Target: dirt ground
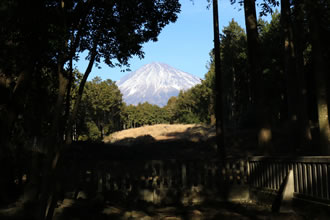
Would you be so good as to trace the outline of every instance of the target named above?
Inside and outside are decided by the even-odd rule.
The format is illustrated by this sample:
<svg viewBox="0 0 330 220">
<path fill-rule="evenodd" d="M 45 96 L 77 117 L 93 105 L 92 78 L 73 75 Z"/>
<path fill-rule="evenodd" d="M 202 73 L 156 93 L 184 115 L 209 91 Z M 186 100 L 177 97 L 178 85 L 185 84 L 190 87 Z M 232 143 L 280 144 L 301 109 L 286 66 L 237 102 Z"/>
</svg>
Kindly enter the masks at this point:
<svg viewBox="0 0 330 220">
<path fill-rule="evenodd" d="M 214 201 L 205 203 L 199 205 L 185 206 L 178 204 L 163 206 L 143 202 L 121 201 L 114 203 L 109 201 L 105 201 L 101 195 L 92 199 L 71 199 L 67 198 L 58 204 L 53 219 L 56 220 L 233 220 L 321 220 L 328 220 L 330 216 L 322 215 L 322 213 L 309 212 L 303 214 L 295 212 L 279 213 L 275 213 L 271 212 L 271 206 L 251 201 L 229 202 Z M 0 208 L 0 220 L 34 220 L 36 211 L 33 207 L 23 207 L 18 203 L 15 205 Z"/>
<path fill-rule="evenodd" d="M 109 202 L 99 195 L 99 197 L 87 199 L 74 199 L 66 198 L 58 204 L 55 212 L 54 219 L 59 220 L 106 220 L 110 219 L 115 220 L 126 220 L 130 219 L 143 220 L 219 220 L 225 219 L 260 220 L 289 220 L 330 219 L 328 216 L 324 217 L 319 213 L 310 213 L 302 215 L 294 212 L 288 213 L 271 213 L 271 207 L 264 204 L 259 204 L 249 201 L 233 203 L 214 201 L 199 205 L 189 206 L 185 206 L 178 204 L 161 206 L 145 203 L 136 203 L 132 201 L 124 201 Z M 95 160 L 110 159 L 136 159 L 137 157 L 141 159 L 209 159 L 217 155 L 214 148 L 215 142 L 215 128 L 199 125 L 156 125 L 127 130 L 112 134 L 104 139 L 104 144 L 78 143 L 74 153 L 82 157 L 82 161 L 87 158 L 92 158 Z M 227 135 L 226 145 L 231 147 L 226 149 L 229 155 L 240 156 L 256 155 L 257 149 L 251 140 L 254 139 L 251 131 L 242 131 L 238 133 Z M 33 220 L 36 210 L 31 206 L 22 207 L 21 203 L 16 203 L 6 207 L 0 207 L 0 220 L 16 220 L 20 219 L 27 220 Z"/>
<path fill-rule="evenodd" d="M 251 220 L 282 220 L 297 220 L 310 219 L 294 213 L 271 213 L 269 206 L 262 205 L 251 202 L 237 203 L 214 202 L 197 206 L 182 206 L 178 205 L 168 206 L 157 206 L 149 204 L 115 204 L 105 203 L 101 205 L 96 202 L 85 201 L 83 200 L 76 201 L 67 199 L 63 201 L 63 202 L 56 211 L 55 218 L 56 220 L 69 219 L 81 220 L 94 219 L 106 220 L 110 219 L 119 220 L 133 219 L 140 220 L 217 220 L 230 219 Z"/>
</svg>

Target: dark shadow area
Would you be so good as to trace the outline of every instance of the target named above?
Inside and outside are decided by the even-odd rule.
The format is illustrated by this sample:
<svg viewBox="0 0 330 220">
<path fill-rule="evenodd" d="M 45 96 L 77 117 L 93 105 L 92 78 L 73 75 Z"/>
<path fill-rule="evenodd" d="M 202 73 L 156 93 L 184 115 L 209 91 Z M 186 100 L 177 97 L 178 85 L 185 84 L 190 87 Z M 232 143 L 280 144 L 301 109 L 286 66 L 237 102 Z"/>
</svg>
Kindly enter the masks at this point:
<svg viewBox="0 0 330 220">
<path fill-rule="evenodd" d="M 284 164 L 290 164 L 301 159 L 300 157 L 250 159 L 249 177 L 247 160 L 239 158 L 229 158 L 224 161 L 207 158 L 207 153 L 215 155 L 210 146 L 184 141 L 161 141 L 156 143 L 141 143 L 127 147 L 109 144 L 100 144 L 84 142 L 76 142 L 64 153 L 64 162 L 61 172 L 61 185 L 60 198 L 54 219 L 195 219 L 272 219 L 268 216 L 280 219 L 312 219 L 319 216 L 319 212 L 307 212 L 302 216 L 294 213 L 286 214 L 272 212 L 271 205 L 275 197 L 266 197 L 270 204 L 265 203 L 261 200 L 257 203 L 251 202 L 248 196 L 244 198 L 244 193 L 249 193 L 251 188 L 261 191 L 269 189 L 276 193 L 287 173 L 288 169 Z M 33 219 L 34 205 L 30 204 L 22 209 L 6 207 L 7 212 L 0 211 L 0 219 Z M 308 164 L 321 163 L 320 159 L 316 160 L 307 158 L 304 163 Z M 324 189 L 323 181 L 318 181 L 317 186 Z M 231 201 L 236 195 L 237 202 Z M 319 177 L 324 171 L 315 174 Z M 306 191 L 314 192 L 312 188 Z M 329 216 L 325 212 L 323 216 Z"/>
<path fill-rule="evenodd" d="M 208 128 L 204 126 L 195 126 L 193 127 L 187 128 L 185 131 L 181 132 L 171 132 L 166 134 L 166 136 L 171 137 L 173 137 L 177 139 L 194 139 L 197 141 L 204 140 L 204 141 L 211 137 L 215 135 L 215 127 L 214 127 L 211 129 Z"/>
<path fill-rule="evenodd" d="M 216 154 L 210 142 L 194 142 L 186 140 L 171 140 L 153 141 L 154 139 L 150 136 L 143 136 L 141 137 L 124 139 L 123 142 L 133 142 L 135 143 L 127 146 L 125 146 L 118 144 L 89 143 L 87 142 L 77 142 L 72 145 L 70 152 L 80 157 L 94 158 L 110 160 L 119 159 L 155 159 L 188 159 L 215 158 Z M 146 137 L 151 142 L 143 142 Z"/>
<path fill-rule="evenodd" d="M 149 203 L 137 202 L 134 204 L 112 204 L 108 202 L 105 202 L 97 204 L 95 202 L 88 200 L 77 200 L 70 206 L 63 209 L 55 215 L 55 219 L 79 219 L 83 220 L 92 219 L 119 219 L 145 219 L 184 220 L 205 219 L 209 220 L 226 219 L 248 219 L 252 220 L 265 219 L 309 219 L 293 213 L 279 214 L 271 213 L 268 207 L 258 205 L 254 203 L 222 202 L 209 202 L 198 205 L 186 206 L 178 205 L 160 206 Z"/>
<path fill-rule="evenodd" d="M 213 139 L 203 142 L 196 142 L 184 140 L 170 140 L 156 141 L 150 136 L 143 136 L 135 139 L 132 145 L 128 146 L 88 142 L 75 142 L 64 153 L 63 164 L 61 170 L 61 183 L 60 198 L 56 214 L 57 219 L 197 219 L 266 219 L 270 216 L 281 219 L 314 219 L 308 216 L 318 216 L 319 212 L 310 212 L 304 213 L 304 217 L 297 214 L 284 214 L 272 212 L 271 205 L 275 197 L 270 194 L 279 196 L 278 191 L 289 169 L 286 165 L 298 162 L 310 166 L 311 175 L 316 175 L 319 181 L 312 179 L 313 187 L 325 189 L 324 180 L 320 180 L 321 175 L 326 174 L 324 169 L 315 165 L 322 163 L 320 159 L 297 157 L 263 158 L 256 159 L 250 158 L 249 166 L 246 158 L 228 158 L 223 161 L 218 160 L 212 144 Z M 29 204 L 24 208 L 18 206 L 8 207 L 0 211 L 0 219 L 33 219 L 35 205 Z M 250 203 L 249 196 L 243 196 L 247 193 L 251 195 L 251 189 L 272 192 L 257 203 Z M 306 192 L 300 191 L 301 196 L 318 193 L 311 185 L 306 187 Z M 297 165 L 298 179 L 304 177 L 301 172 L 309 172 L 306 167 L 305 171 Z M 232 202 L 233 198 L 241 202 Z M 325 212 L 323 216 L 329 216 Z"/>
</svg>

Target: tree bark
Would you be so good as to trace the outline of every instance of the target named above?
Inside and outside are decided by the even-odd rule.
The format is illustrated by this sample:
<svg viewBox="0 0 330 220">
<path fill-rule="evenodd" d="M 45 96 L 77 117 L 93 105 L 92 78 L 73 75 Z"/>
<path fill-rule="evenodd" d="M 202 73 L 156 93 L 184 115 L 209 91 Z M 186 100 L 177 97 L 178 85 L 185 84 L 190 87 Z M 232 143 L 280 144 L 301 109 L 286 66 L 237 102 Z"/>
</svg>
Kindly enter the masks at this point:
<svg viewBox="0 0 330 220">
<path fill-rule="evenodd" d="M 95 46 L 92 51 L 91 53 L 91 57 L 87 68 L 80 83 L 78 92 L 71 115 L 70 114 L 69 121 L 67 126 L 66 137 L 66 144 L 68 145 L 72 143 L 72 127 L 77 115 L 78 111 L 79 105 L 81 101 L 85 85 L 88 77 L 93 67 L 97 53 L 96 50 L 96 43 Z"/>
<path fill-rule="evenodd" d="M 290 136 L 289 152 L 292 154 L 298 149 L 300 144 L 299 142 L 300 138 L 299 131 L 299 123 L 300 119 L 299 114 L 299 82 L 296 69 L 296 65 L 295 49 L 295 45 L 293 39 L 293 31 L 291 19 L 290 2 L 289 0 L 281 0 L 281 16 L 282 36 L 284 53 L 283 60 L 284 74 L 285 72 L 287 87 L 287 94 L 288 116 L 289 130 L 291 137 Z"/>
<path fill-rule="evenodd" d="M 326 155 L 330 155 L 330 134 L 329 117 L 328 119 L 329 112 L 327 100 L 327 72 L 325 68 L 325 62 L 323 57 L 322 44 L 320 32 L 319 8 L 319 1 L 313 2 L 309 5 L 311 11 L 310 16 L 310 23 L 312 42 L 312 54 L 313 70 L 315 79 L 316 97 L 317 101 L 318 119 L 320 134 L 321 154 Z"/>
<path fill-rule="evenodd" d="M 215 95 L 216 101 L 215 105 L 216 123 L 216 135 L 217 145 L 219 149 L 219 153 L 222 158 L 226 157 L 226 154 L 224 138 L 224 131 L 223 108 L 223 92 L 221 68 L 220 59 L 220 40 L 219 29 L 218 6 L 218 0 L 213 0 L 213 18 L 214 40 L 214 46 L 215 68 Z"/>
<path fill-rule="evenodd" d="M 302 147 L 302 150 L 309 150 L 305 148 L 307 148 L 312 139 L 311 130 L 308 115 L 308 106 L 307 99 L 308 101 L 307 95 L 308 91 L 307 90 L 305 73 L 304 66 L 304 61 L 303 50 L 304 52 L 303 44 L 304 28 L 303 23 L 305 14 L 302 8 L 303 5 L 301 1 L 297 0 L 299 1 L 294 1 L 294 11 L 295 17 L 293 25 L 293 33 L 295 45 L 295 51 L 296 57 L 295 61 L 297 77 L 298 91 L 298 100 L 299 104 L 298 111 L 298 125 L 300 133 L 300 147 Z"/>
<path fill-rule="evenodd" d="M 256 15 L 255 0 L 244 0 L 244 6 L 246 29 L 247 35 L 248 57 L 248 70 L 250 77 L 251 81 L 251 91 L 252 103 L 254 107 L 256 112 L 257 132 L 258 144 L 261 149 L 265 154 L 269 154 L 272 135 L 271 126 L 269 118 L 267 102 L 265 94 L 264 86 L 264 82 L 262 78 L 262 72 L 260 67 L 261 57 L 260 46 L 257 27 L 257 20 Z"/>
<path fill-rule="evenodd" d="M 39 215 L 38 216 L 40 220 L 44 220 L 47 216 L 47 209 L 52 201 L 51 197 L 53 193 L 54 183 L 56 179 L 56 171 L 58 168 L 58 164 L 61 154 L 63 143 L 63 132 L 60 132 L 60 128 L 62 120 L 63 106 L 66 94 L 68 83 L 68 79 L 64 76 L 63 71 L 63 63 L 59 61 L 58 67 L 59 89 L 56 103 L 54 109 L 51 132 L 45 146 L 46 157 L 44 165 L 44 169 L 42 179 L 40 199 Z"/>
<path fill-rule="evenodd" d="M 26 58 L 29 60 L 24 68 L 19 75 L 14 88 L 10 92 L 8 83 L 14 81 L 9 77 L 4 74 L 6 73 L 1 73 L 0 76 L 1 87 L 4 87 L 4 91 L 8 91 L 7 97 L 5 99 L 3 103 L 0 103 L 3 106 L 0 106 L 2 115 L 0 115 L 0 132 L 2 136 L 0 139 L 0 172 L 4 175 L 0 180 L 0 203 L 3 199 L 5 203 L 9 199 L 8 194 L 8 186 L 12 183 L 13 179 L 11 177 L 12 175 L 10 167 L 12 167 L 11 163 L 13 160 L 11 146 L 11 134 L 14 124 L 17 119 L 19 114 L 23 112 L 26 97 L 24 94 L 29 86 L 31 81 L 33 66 L 34 68 L 34 59 Z"/>
</svg>

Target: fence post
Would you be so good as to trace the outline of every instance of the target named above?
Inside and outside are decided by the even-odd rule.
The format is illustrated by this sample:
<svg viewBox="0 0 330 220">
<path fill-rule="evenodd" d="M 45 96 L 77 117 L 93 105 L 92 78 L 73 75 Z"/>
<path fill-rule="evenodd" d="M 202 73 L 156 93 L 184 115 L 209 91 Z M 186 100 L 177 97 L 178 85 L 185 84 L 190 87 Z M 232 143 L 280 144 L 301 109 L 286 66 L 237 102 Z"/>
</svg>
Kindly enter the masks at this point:
<svg viewBox="0 0 330 220">
<path fill-rule="evenodd" d="M 103 176 L 102 174 L 102 170 L 97 170 L 97 191 L 98 193 L 102 193 L 103 187 L 103 180 L 102 176 Z"/>
<path fill-rule="evenodd" d="M 184 189 L 186 188 L 187 180 L 186 165 L 183 161 L 182 166 L 182 171 L 181 169 L 182 178 L 182 188 Z"/>
</svg>

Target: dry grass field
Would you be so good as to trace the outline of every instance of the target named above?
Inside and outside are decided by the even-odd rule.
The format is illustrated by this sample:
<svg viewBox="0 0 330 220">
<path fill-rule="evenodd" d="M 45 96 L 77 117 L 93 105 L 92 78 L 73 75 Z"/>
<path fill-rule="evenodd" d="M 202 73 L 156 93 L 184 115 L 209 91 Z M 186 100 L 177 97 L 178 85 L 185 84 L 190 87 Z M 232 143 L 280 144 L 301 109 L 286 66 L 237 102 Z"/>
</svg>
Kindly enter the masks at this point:
<svg viewBox="0 0 330 220">
<path fill-rule="evenodd" d="M 159 125 L 143 126 L 145 127 L 134 128 L 116 132 L 104 138 L 104 143 L 113 143 L 121 145 L 128 145 L 133 142 L 140 141 L 148 142 L 149 143 L 153 141 L 179 140 L 183 140 L 193 142 L 206 141 L 211 138 L 215 136 L 215 131 L 214 127 L 196 124 L 189 124 L 185 125 L 181 124 L 157 124 Z"/>
<path fill-rule="evenodd" d="M 121 150 L 127 150 L 126 154 L 137 154 L 136 150 L 142 154 L 148 152 L 152 152 L 155 154 L 151 158 L 168 155 L 172 158 L 188 157 L 210 157 L 210 155 L 216 155 L 214 151 L 217 149 L 215 138 L 215 128 L 216 127 L 198 124 L 159 124 L 157 125 L 147 126 L 129 129 L 113 133 L 103 139 L 103 142 L 114 149 L 117 147 Z M 258 155 L 258 149 L 253 141 L 254 137 L 252 131 L 241 131 L 239 132 L 227 132 L 225 136 L 226 151 L 228 156 L 243 156 Z"/>
<path fill-rule="evenodd" d="M 200 146 L 194 150 L 196 154 L 200 154 L 202 151 L 216 148 L 215 135 L 215 128 L 216 127 L 198 124 L 160 124 L 156 125 L 147 126 L 129 129 L 113 133 L 103 139 L 103 143 L 118 146 L 129 146 L 128 152 L 130 152 L 136 148 L 143 151 L 142 147 L 154 150 L 156 148 L 160 150 L 158 146 L 163 146 L 168 151 L 179 151 L 185 146 L 193 150 L 195 146 Z M 234 156 L 238 157 L 242 156 L 263 155 L 263 149 L 257 147 L 256 131 L 249 129 L 247 130 L 242 130 L 232 131 L 226 130 L 225 137 L 225 142 L 226 152 L 228 156 Z M 288 144 L 287 141 L 291 139 L 285 135 L 285 132 L 274 132 L 272 143 L 272 154 L 277 155 L 286 154 Z M 162 154 L 158 150 L 156 153 Z"/>
</svg>

